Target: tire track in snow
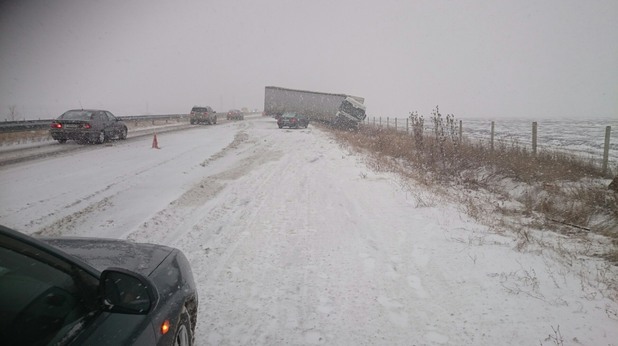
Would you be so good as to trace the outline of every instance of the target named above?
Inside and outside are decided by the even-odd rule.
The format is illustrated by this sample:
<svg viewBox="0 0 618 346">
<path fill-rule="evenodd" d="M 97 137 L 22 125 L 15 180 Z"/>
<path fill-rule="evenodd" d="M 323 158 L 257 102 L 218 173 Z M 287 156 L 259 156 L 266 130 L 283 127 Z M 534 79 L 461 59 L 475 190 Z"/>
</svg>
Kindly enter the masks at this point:
<svg viewBox="0 0 618 346">
<path fill-rule="evenodd" d="M 220 173 L 206 177 L 187 190 L 183 195 L 171 202 L 167 208 L 158 212 L 135 229 L 127 234 L 127 239 L 138 241 L 147 241 L 165 244 L 173 245 L 188 232 L 193 229 L 205 219 L 210 219 L 214 216 L 222 214 L 221 207 L 210 203 L 226 188 L 229 182 L 239 178 L 246 174 L 256 167 L 278 158 L 278 153 L 267 155 L 270 151 L 259 150 L 249 144 L 256 144 L 255 140 L 249 142 L 249 136 L 242 130 L 235 137 L 234 141 L 209 159 L 204 161 L 201 165 L 212 165 L 218 160 L 228 155 L 248 155 L 244 160 L 237 160 L 237 164 L 224 170 Z M 152 233 L 163 237 L 153 237 Z"/>
<path fill-rule="evenodd" d="M 80 235 L 79 226 L 88 223 L 88 219 L 94 214 L 100 213 L 113 206 L 115 199 L 120 197 L 124 191 L 129 191 L 140 183 L 140 176 L 149 174 L 153 170 L 181 159 L 200 147 L 187 149 L 178 155 L 165 159 L 156 161 L 154 164 L 143 166 L 138 170 L 126 173 L 116 178 L 105 187 L 80 198 L 53 208 L 49 213 L 30 220 L 25 226 L 29 229 L 39 227 L 32 235 L 43 236 Z M 59 194 L 32 202 L 16 210 L 11 211 L 11 213 L 26 213 L 30 210 L 36 210 L 40 205 L 52 204 L 54 200 L 66 201 L 64 197 L 73 191 L 68 189 Z M 245 139 L 241 131 L 241 138 L 236 138 L 228 147 L 237 145 Z M 249 126 L 244 124 L 239 128 L 245 128 Z M 95 148 L 100 151 L 106 148 Z M 127 146 L 118 146 L 122 149 Z M 222 156 L 219 151 L 218 157 Z"/>
</svg>

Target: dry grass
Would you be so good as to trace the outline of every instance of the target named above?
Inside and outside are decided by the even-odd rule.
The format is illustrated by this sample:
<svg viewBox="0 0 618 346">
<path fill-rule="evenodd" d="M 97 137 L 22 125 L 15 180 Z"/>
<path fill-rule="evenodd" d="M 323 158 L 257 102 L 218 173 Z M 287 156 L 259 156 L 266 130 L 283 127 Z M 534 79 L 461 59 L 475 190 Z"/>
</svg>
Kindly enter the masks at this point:
<svg viewBox="0 0 618 346">
<path fill-rule="evenodd" d="M 379 171 L 393 171 L 443 194 L 456 188 L 465 193 L 452 197 L 462 204 L 462 209 L 469 215 L 500 230 L 507 229 L 519 235 L 521 248 L 530 241 L 530 234 L 520 229 L 523 221 L 529 227 L 554 231 L 568 235 L 593 233 L 612 239 L 615 249 L 599 255 L 618 265 L 618 195 L 607 188 L 609 181 L 598 166 L 592 161 L 563 153 L 550 151 L 540 151 L 536 155 L 516 143 L 500 144 L 491 149 L 489 144 L 464 140 L 460 141 L 456 133 L 454 116 L 443 118 L 436 109 L 430 119 L 436 129 L 430 133 L 423 133 L 423 118 L 413 113 L 410 118 L 411 129 L 410 133 L 366 125 L 351 131 L 338 131 L 325 128 L 345 145 L 368 153 L 370 157 L 369 166 Z M 475 192 L 482 192 L 491 196 L 487 201 L 479 202 Z M 496 212 L 503 217 L 496 218 Z"/>
<path fill-rule="evenodd" d="M 30 131 L 14 132 L 4 133 L 0 133 L 0 146 L 25 143 L 46 141 L 51 139 L 48 130 L 32 130 Z"/>
</svg>

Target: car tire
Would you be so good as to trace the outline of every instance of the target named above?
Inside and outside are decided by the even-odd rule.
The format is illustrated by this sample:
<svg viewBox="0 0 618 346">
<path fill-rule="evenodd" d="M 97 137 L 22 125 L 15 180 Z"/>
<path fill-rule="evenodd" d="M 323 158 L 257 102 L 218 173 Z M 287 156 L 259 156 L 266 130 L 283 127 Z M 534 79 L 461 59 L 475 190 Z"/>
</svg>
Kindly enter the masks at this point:
<svg viewBox="0 0 618 346">
<path fill-rule="evenodd" d="M 190 121 L 191 126 L 192 125 L 196 124 L 195 123 L 195 122 L 192 118 Z"/>
<path fill-rule="evenodd" d="M 215 115 L 214 120 L 214 124 L 218 123 L 217 122 L 217 118 Z"/>
<path fill-rule="evenodd" d="M 184 305 L 179 318 L 178 325 L 174 339 L 174 346 L 189 346 L 193 345 L 193 337 L 192 333 L 193 331 L 191 327 L 190 320 L 190 316 L 186 308 Z"/>
<path fill-rule="evenodd" d="M 97 135 L 99 136 L 95 139 L 95 143 L 98 144 L 102 144 L 104 143 L 106 139 L 105 133 L 106 132 L 102 131 Z"/>
<path fill-rule="evenodd" d="M 126 140 L 127 138 L 128 129 L 126 127 L 122 129 L 119 134 L 118 137 L 121 140 Z"/>
<path fill-rule="evenodd" d="M 67 139 L 58 139 L 57 141 L 61 144 L 63 144 L 67 142 Z"/>
<path fill-rule="evenodd" d="M 282 125 L 278 125 L 279 129 L 283 128 L 283 126 Z"/>
</svg>

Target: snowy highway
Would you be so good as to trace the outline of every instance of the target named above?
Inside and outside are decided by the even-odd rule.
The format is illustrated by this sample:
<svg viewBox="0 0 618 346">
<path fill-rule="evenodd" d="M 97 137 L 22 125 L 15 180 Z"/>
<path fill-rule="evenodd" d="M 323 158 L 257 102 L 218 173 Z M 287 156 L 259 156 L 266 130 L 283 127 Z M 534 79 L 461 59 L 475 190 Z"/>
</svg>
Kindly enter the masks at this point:
<svg viewBox="0 0 618 346">
<path fill-rule="evenodd" d="M 158 134 L 159 149 L 151 149 L 152 137 L 147 136 L 0 167 L 0 223 L 25 233 L 41 236 L 81 236 L 115 238 L 169 245 L 180 248 L 190 260 L 199 291 L 199 311 L 195 345 L 556 345 L 561 337 L 566 345 L 618 345 L 618 304 L 603 295 L 597 283 L 585 280 L 569 267 L 542 252 L 519 252 L 512 238 L 494 233 L 460 213 L 458 206 L 444 203 L 419 187 L 403 185 L 395 175 L 369 170 L 362 155 L 349 150 L 312 124 L 308 129 L 278 129 L 273 119 L 253 115 L 245 120 Z M 415 195 L 432 202 L 420 206 Z"/>
</svg>

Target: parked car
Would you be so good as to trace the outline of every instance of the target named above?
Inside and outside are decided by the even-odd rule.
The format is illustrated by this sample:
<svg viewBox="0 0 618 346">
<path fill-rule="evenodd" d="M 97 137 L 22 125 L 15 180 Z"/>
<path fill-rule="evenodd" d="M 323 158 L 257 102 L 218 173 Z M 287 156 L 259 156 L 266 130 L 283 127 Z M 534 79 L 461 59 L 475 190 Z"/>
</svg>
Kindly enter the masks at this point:
<svg viewBox="0 0 618 346">
<path fill-rule="evenodd" d="M 228 111 L 227 115 L 227 119 L 230 120 L 244 120 L 244 113 L 239 110 L 235 109 L 231 109 L 233 110 Z"/>
<path fill-rule="evenodd" d="M 190 124 L 197 124 L 201 123 L 212 124 L 217 124 L 217 116 L 215 111 L 211 107 L 207 106 L 204 107 L 196 106 L 191 109 L 190 115 Z"/>
<path fill-rule="evenodd" d="M 198 298 L 189 262 L 180 250 L 165 246 L 99 238 L 34 238 L 0 225 L 0 341 L 4 345 L 192 345 L 197 316 Z"/>
<path fill-rule="evenodd" d="M 127 138 L 128 129 L 125 123 L 121 119 L 116 117 L 111 112 L 104 110 L 80 109 L 78 110 L 69 110 L 52 122 L 50 130 L 51 137 L 61 143 L 65 143 L 68 139 L 83 142 L 88 142 L 100 144 L 109 139 L 116 138 L 122 140 Z"/>
<path fill-rule="evenodd" d="M 292 112 L 283 113 L 278 119 L 277 122 L 279 128 L 282 128 L 286 126 L 290 128 L 308 127 L 309 121 L 308 117 L 304 115 Z"/>
</svg>

